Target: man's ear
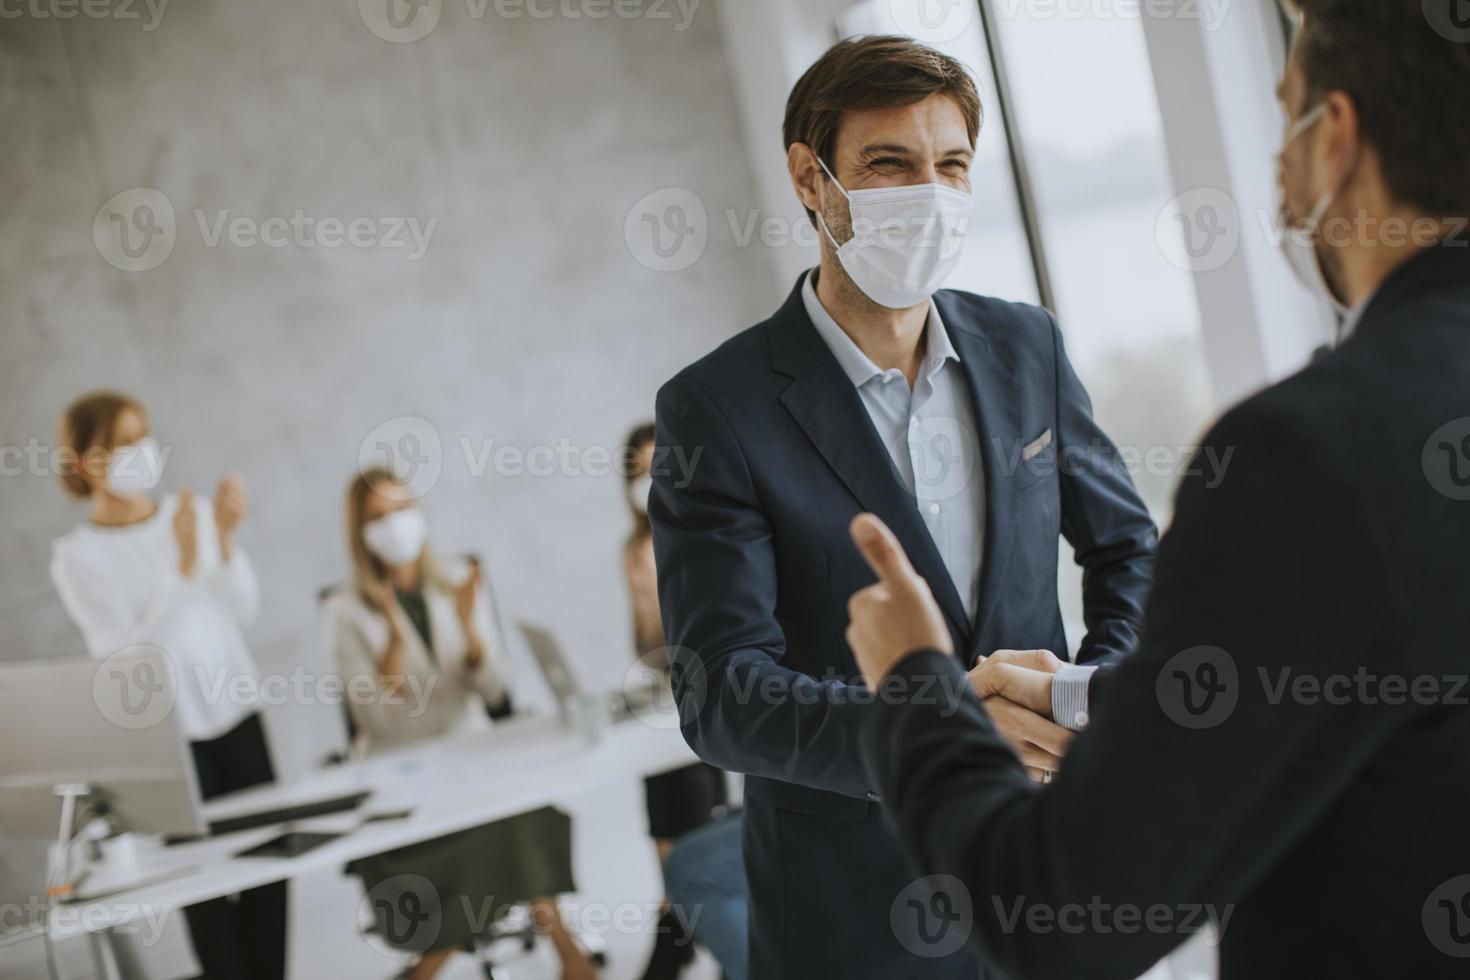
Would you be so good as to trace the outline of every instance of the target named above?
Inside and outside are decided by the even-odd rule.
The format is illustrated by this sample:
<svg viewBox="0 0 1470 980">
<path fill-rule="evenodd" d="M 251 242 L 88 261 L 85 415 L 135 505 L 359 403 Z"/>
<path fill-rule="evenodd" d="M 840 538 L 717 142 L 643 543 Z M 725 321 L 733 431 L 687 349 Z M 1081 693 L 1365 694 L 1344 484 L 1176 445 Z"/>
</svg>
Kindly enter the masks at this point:
<svg viewBox="0 0 1470 980">
<path fill-rule="evenodd" d="M 820 185 L 824 177 L 815 152 L 806 144 L 798 142 L 792 144 L 788 151 L 788 169 L 795 192 L 805 208 L 810 211 L 821 212 L 821 198 Z"/>
<path fill-rule="evenodd" d="M 1322 132 L 1318 142 L 1318 155 L 1319 177 L 1324 186 L 1343 186 L 1351 175 L 1347 172 L 1360 162 L 1363 149 L 1360 119 L 1357 107 L 1350 95 L 1341 91 L 1331 91 L 1324 98 L 1325 114 L 1321 124 Z"/>
</svg>

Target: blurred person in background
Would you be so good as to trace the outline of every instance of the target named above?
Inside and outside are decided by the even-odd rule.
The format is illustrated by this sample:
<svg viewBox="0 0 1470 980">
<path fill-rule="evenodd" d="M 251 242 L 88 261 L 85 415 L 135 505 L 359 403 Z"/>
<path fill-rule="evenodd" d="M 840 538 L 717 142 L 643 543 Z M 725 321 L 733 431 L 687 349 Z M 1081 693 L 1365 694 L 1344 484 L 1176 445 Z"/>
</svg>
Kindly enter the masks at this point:
<svg viewBox="0 0 1470 980">
<path fill-rule="evenodd" d="M 428 545 L 428 523 L 406 487 L 388 470 L 370 470 L 353 479 L 347 494 L 347 530 L 354 572 L 353 586 L 328 597 L 325 610 L 329 647 L 348 690 L 362 690 L 364 677 L 376 686 L 372 696 L 351 698 L 351 714 L 369 753 L 444 738 L 482 721 L 482 710 L 497 718 L 510 714 L 510 695 L 494 641 L 488 599 L 478 562 L 468 561 L 451 568 L 437 560 Z M 493 899 L 499 910 L 530 901 L 538 930 L 551 937 L 565 980 L 594 980 L 599 972 L 565 926 L 554 896 L 574 892 L 570 817 L 549 807 L 353 863 L 350 870 L 361 877 L 368 891 L 399 876 L 417 875 L 433 883 L 444 915 L 430 948 L 422 951 L 409 975 L 415 980 L 434 978 L 457 950 L 471 950 L 475 932 L 469 913 Z"/>
<path fill-rule="evenodd" d="M 220 479 L 212 500 L 199 499 L 191 488 L 155 497 L 168 455 L 151 437 L 147 412 L 138 400 L 117 392 L 95 392 L 79 398 L 64 411 L 57 447 L 65 462 L 59 481 L 68 495 L 91 504 L 89 519 L 54 542 L 50 573 L 67 611 L 81 631 L 90 656 L 100 659 L 141 644 L 159 649 L 170 663 L 176 693 L 175 709 L 184 736 L 189 740 L 203 800 L 275 780 L 274 771 L 258 704 L 245 702 L 240 693 L 258 686 L 233 684 L 234 678 L 254 678 L 257 672 L 243 632 L 257 614 L 258 589 L 251 563 L 234 538 L 246 512 L 246 487 L 236 474 Z M 267 980 L 284 977 L 287 891 L 283 882 L 189 907 L 185 915 L 203 975 L 211 980 Z M 229 691 L 228 697 L 210 696 L 210 691 Z"/>
<path fill-rule="evenodd" d="M 644 779 L 650 834 L 654 839 L 670 895 L 656 930 L 655 948 L 643 980 L 671 980 L 694 960 L 689 926 L 721 962 L 730 980 L 744 980 L 746 953 L 746 893 L 739 838 L 740 816 L 729 812 L 725 772 L 702 762 L 697 763 Z M 655 453 L 655 426 L 646 422 L 629 434 L 621 458 L 628 461 L 624 484 L 634 524 L 624 547 L 623 563 L 633 610 L 635 653 L 640 659 L 667 674 L 670 668 L 661 620 L 651 526 L 646 512 Z"/>
</svg>

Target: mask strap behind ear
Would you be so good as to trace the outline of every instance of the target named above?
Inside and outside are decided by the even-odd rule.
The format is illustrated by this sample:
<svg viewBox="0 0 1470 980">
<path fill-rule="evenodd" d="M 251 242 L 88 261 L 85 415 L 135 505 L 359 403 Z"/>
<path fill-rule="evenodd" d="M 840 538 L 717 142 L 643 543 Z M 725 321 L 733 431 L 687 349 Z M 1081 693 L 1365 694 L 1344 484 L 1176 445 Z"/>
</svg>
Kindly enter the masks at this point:
<svg viewBox="0 0 1470 980">
<path fill-rule="evenodd" d="M 850 196 L 830 170 L 820 156 L 817 155 L 818 163 L 831 181 L 850 203 Z M 822 215 L 818 211 L 817 219 L 827 237 L 835 249 L 843 247 L 838 243 Z"/>
<path fill-rule="evenodd" d="M 817 157 L 819 164 L 832 182 L 843 195 L 846 198 L 850 201 L 850 196 L 830 170 L 820 156 Z"/>
<path fill-rule="evenodd" d="M 1315 203 L 1304 223 L 1309 232 L 1315 239 L 1320 230 L 1320 226 L 1328 211 L 1351 179 L 1360 161 L 1360 146 L 1355 146 L 1353 153 L 1337 183 L 1336 187 L 1323 193 Z M 1301 118 L 1289 131 L 1287 145 L 1299 138 L 1323 119 L 1327 111 L 1327 105 L 1324 100 Z"/>
<path fill-rule="evenodd" d="M 1319 103 L 1300 118 L 1295 123 L 1288 127 L 1284 147 L 1289 146 L 1322 120 L 1325 115 L 1327 108 L 1326 101 Z"/>
</svg>

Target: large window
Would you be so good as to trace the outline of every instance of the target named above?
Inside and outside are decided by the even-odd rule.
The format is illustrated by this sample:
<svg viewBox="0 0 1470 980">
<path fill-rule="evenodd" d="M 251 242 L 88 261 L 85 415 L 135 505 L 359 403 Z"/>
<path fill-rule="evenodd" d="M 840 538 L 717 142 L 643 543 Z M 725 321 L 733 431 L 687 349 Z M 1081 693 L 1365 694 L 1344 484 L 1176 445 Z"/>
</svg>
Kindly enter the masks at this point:
<svg viewBox="0 0 1470 980">
<path fill-rule="evenodd" d="M 952 54 L 972 69 L 981 85 L 987 115 L 974 170 L 977 203 L 964 266 L 951 282 L 954 287 L 1047 305 L 1058 316 L 1073 364 L 1092 395 L 1097 419 L 1123 452 L 1142 496 L 1162 528 L 1171 518 L 1172 494 L 1214 407 L 1189 261 L 1181 261 L 1180 239 L 1189 231 L 1174 221 L 1163 136 L 1142 24 L 1131 5 L 915 0 L 836 0 L 839 33 L 905 33 Z M 1065 541 L 1059 593 L 1073 648 L 1083 634 L 1080 577 Z"/>
<path fill-rule="evenodd" d="M 1141 21 L 1126 5 L 999 3 L 992 4 L 992 26 L 1003 52 L 1016 128 L 1024 144 L 1054 299 L 1073 363 L 1092 394 L 1098 419 L 1134 462 L 1137 486 L 1160 521 L 1167 523 L 1174 486 L 1214 408 L 1191 270 L 1180 258 L 1179 241 L 1192 230 L 1179 224 L 1168 177 L 1163 134 Z"/>
<path fill-rule="evenodd" d="M 970 68 L 979 84 L 985 116 L 971 177 L 976 201 L 962 264 L 948 283 L 955 288 L 1036 304 L 1041 300 L 1009 155 L 1009 147 L 1001 120 L 1001 107 L 987 54 L 978 8 L 966 3 L 934 4 L 932 18 L 926 12 L 925 0 L 864 0 L 844 9 L 836 18 L 842 36 L 881 33 L 906 33 L 949 53 Z"/>
</svg>

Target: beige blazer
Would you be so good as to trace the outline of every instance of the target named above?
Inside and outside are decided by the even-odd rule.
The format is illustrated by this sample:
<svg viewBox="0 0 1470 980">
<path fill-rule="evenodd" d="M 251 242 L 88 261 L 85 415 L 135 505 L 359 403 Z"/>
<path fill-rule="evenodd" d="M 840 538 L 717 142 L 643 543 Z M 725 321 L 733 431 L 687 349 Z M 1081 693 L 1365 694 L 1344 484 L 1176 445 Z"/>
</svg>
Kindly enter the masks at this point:
<svg viewBox="0 0 1470 980">
<path fill-rule="evenodd" d="M 379 679 L 377 664 L 388 643 L 388 621 L 350 588 L 342 588 L 325 599 L 323 608 L 326 642 L 344 684 L 345 699 L 369 753 L 450 735 L 467 724 L 484 724 L 484 705 L 499 705 L 507 693 L 503 658 L 492 623 L 486 592 L 482 590 L 475 605 L 474 624 L 486 651 L 481 667 L 472 670 L 466 662 L 467 639 L 459 621 L 453 595 L 445 588 L 426 586 L 425 597 L 434 649 L 432 656 L 416 629 L 406 629 L 404 657 L 405 684 L 393 695 Z M 464 564 L 448 569 L 449 578 L 461 582 L 469 569 Z"/>
</svg>

